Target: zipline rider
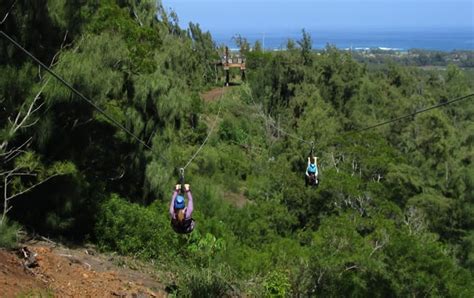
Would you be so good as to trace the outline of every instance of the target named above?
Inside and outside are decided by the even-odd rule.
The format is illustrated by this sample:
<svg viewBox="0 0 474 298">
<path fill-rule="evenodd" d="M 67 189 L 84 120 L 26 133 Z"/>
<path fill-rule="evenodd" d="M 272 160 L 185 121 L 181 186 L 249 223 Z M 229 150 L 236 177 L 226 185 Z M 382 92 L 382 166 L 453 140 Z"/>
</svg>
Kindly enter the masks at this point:
<svg viewBox="0 0 474 298">
<path fill-rule="evenodd" d="M 170 205 L 169 211 L 171 219 L 171 225 L 174 231 L 178 233 L 183 234 L 189 233 L 193 231 L 196 222 L 192 219 L 193 207 L 193 198 L 191 193 L 189 184 L 176 184 L 175 189 L 173 193 Z M 184 193 L 187 193 L 188 202 L 186 207 Z"/>
</svg>

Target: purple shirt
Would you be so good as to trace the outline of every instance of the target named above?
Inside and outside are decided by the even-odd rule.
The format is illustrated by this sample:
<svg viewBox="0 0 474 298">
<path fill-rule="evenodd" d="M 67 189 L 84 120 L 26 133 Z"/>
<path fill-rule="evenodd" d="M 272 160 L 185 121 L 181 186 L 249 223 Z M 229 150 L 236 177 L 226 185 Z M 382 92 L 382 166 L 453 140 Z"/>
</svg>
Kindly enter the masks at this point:
<svg viewBox="0 0 474 298">
<path fill-rule="evenodd" d="M 191 191 L 188 191 L 187 194 L 188 199 L 188 203 L 186 207 L 185 208 L 185 219 L 190 219 L 192 215 L 193 209 L 193 200 L 192 196 Z M 171 218 L 175 219 L 175 214 L 174 203 L 177 195 L 177 191 L 175 190 L 172 196 L 172 198 L 170 206 L 169 211 Z"/>
</svg>

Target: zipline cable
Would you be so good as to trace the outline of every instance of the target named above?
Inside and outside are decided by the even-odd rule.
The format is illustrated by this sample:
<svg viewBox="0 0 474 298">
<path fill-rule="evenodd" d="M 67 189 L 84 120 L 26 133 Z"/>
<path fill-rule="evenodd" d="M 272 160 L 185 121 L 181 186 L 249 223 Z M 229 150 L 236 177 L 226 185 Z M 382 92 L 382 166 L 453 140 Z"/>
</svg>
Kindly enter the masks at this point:
<svg viewBox="0 0 474 298">
<path fill-rule="evenodd" d="M 308 141 L 303 139 L 298 136 L 289 133 L 272 123 L 272 121 L 270 121 L 266 123 L 268 123 L 274 128 L 278 131 L 290 137 L 302 142 L 310 145 L 314 144 L 314 141 Z M 250 89 L 250 97 L 254 105 L 259 111 L 260 116 L 265 120 L 269 120 L 267 119 L 274 120 L 270 117 L 272 116 L 265 115 L 265 114 L 257 104 L 253 97 L 253 95 Z"/>
<path fill-rule="evenodd" d="M 470 97 L 474 95 L 474 93 L 470 93 L 472 94 L 465 95 L 448 101 L 444 102 L 425 108 L 419 110 L 409 114 L 402 116 L 389 120 L 373 125 L 360 129 L 358 129 L 352 132 L 361 132 L 388 124 L 419 114 L 427 111 L 441 107 L 455 102 L 463 100 Z"/>
<path fill-rule="evenodd" d="M 180 169 L 180 171 L 182 171 L 184 177 L 184 171 L 196 157 L 200 152 L 203 148 L 207 142 L 215 127 L 218 121 L 221 110 L 222 104 L 222 99 L 224 92 L 222 92 L 219 98 L 219 107 L 218 112 L 215 119 L 214 123 L 210 130 L 205 139 L 198 149 L 189 160 L 185 165 L 185 166 Z M 222 87 L 222 91 L 223 91 L 225 87 Z"/>
<path fill-rule="evenodd" d="M 289 133 L 285 131 L 279 127 L 270 122 L 270 125 L 280 132 L 286 135 L 302 142 L 310 145 L 314 142 L 311 141 L 307 141 L 295 135 Z"/>
<path fill-rule="evenodd" d="M 474 92 L 466 95 L 450 100 L 428 107 L 418 110 L 412 113 L 408 114 L 389 120 L 378 123 L 361 129 L 357 129 L 352 131 L 346 133 L 355 133 L 365 131 L 401 120 L 406 118 L 411 117 L 424 112 L 451 104 L 455 102 L 463 100 L 468 98 L 474 96 Z M 270 122 L 270 125 L 279 131 L 283 133 L 288 136 L 305 143 L 310 144 L 313 142 L 311 141 L 307 141 L 295 135 L 291 134 L 276 126 Z M 258 107 L 254 99 L 252 94 L 250 94 L 251 99 L 255 106 Z M 265 119 L 269 117 L 262 115 L 263 112 L 262 112 L 259 107 L 260 113 Z"/>
<path fill-rule="evenodd" d="M 146 148 L 153 152 L 153 150 L 147 143 L 142 140 L 128 129 L 106 113 L 105 111 L 77 90 L 69 83 L 64 79 L 43 63 L 31 53 L 19 44 L 7 34 L 2 30 L 0 30 L 0 34 L 15 46 L 27 55 L 33 60 L 37 63 L 69 89 L 78 96 L 89 104 L 99 112 L 116 126 L 124 131 L 140 143 Z M 166 162 L 169 162 L 162 155 L 157 155 L 161 158 Z"/>
<path fill-rule="evenodd" d="M 429 107 L 423 108 L 412 113 L 405 115 L 389 120 L 385 121 L 360 129 L 349 131 L 342 135 L 347 135 L 355 133 L 358 133 L 372 129 L 395 122 L 410 117 L 412 117 L 418 114 L 425 112 L 448 105 L 468 98 L 474 96 L 474 92 L 466 95 L 455 98 Z M 291 134 L 276 126 L 270 121 L 270 125 L 279 131 L 290 137 L 312 146 L 312 153 L 314 149 L 314 141 L 307 141 L 293 134 Z M 259 107 L 253 97 L 250 89 L 250 97 L 254 105 L 259 111 L 261 117 L 266 121 L 268 117 L 272 120 L 270 116 L 266 116 L 262 110 L 260 106 Z M 325 151 L 318 150 L 322 153 Z"/>
</svg>

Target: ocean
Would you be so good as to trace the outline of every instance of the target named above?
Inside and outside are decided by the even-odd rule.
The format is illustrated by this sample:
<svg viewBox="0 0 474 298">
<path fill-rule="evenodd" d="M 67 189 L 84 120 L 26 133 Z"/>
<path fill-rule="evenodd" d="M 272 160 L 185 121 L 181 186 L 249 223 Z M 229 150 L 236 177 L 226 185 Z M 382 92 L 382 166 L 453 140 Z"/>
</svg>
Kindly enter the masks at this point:
<svg viewBox="0 0 474 298">
<path fill-rule="evenodd" d="M 463 28 L 459 29 L 435 29 L 421 30 L 417 29 L 411 30 L 372 30 L 368 31 L 360 30 L 306 30 L 311 36 L 313 49 L 320 49 L 325 48 L 327 44 L 333 45 L 341 49 L 381 49 L 405 51 L 412 49 L 437 50 L 442 51 L 465 50 L 474 50 L 474 28 Z M 248 31 L 239 33 L 236 29 L 236 33 L 224 32 L 210 32 L 218 45 L 225 44 L 232 48 L 236 48 L 235 42 L 232 39 L 237 33 L 246 38 L 253 45 L 257 39 L 263 44 L 266 50 L 278 50 L 285 49 L 288 39 L 296 41 L 302 38 L 302 31 L 278 30 L 266 32 Z"/>
</svg>

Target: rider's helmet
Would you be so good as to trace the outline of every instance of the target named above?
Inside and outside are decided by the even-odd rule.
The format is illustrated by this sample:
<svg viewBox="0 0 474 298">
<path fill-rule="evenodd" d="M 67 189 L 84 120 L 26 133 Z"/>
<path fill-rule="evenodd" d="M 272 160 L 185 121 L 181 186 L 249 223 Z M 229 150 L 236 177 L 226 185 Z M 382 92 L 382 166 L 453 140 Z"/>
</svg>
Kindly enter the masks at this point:
<svg viewBox="0 0 474 298">
<path fill-rule="evenodd" d="M 174 208 L 177 209 L 184 209 L 185 205 L 185 201 L 183 196 L 179 195 L 178 195 L 175 200 L 174 204 Z"/>
</svg>

